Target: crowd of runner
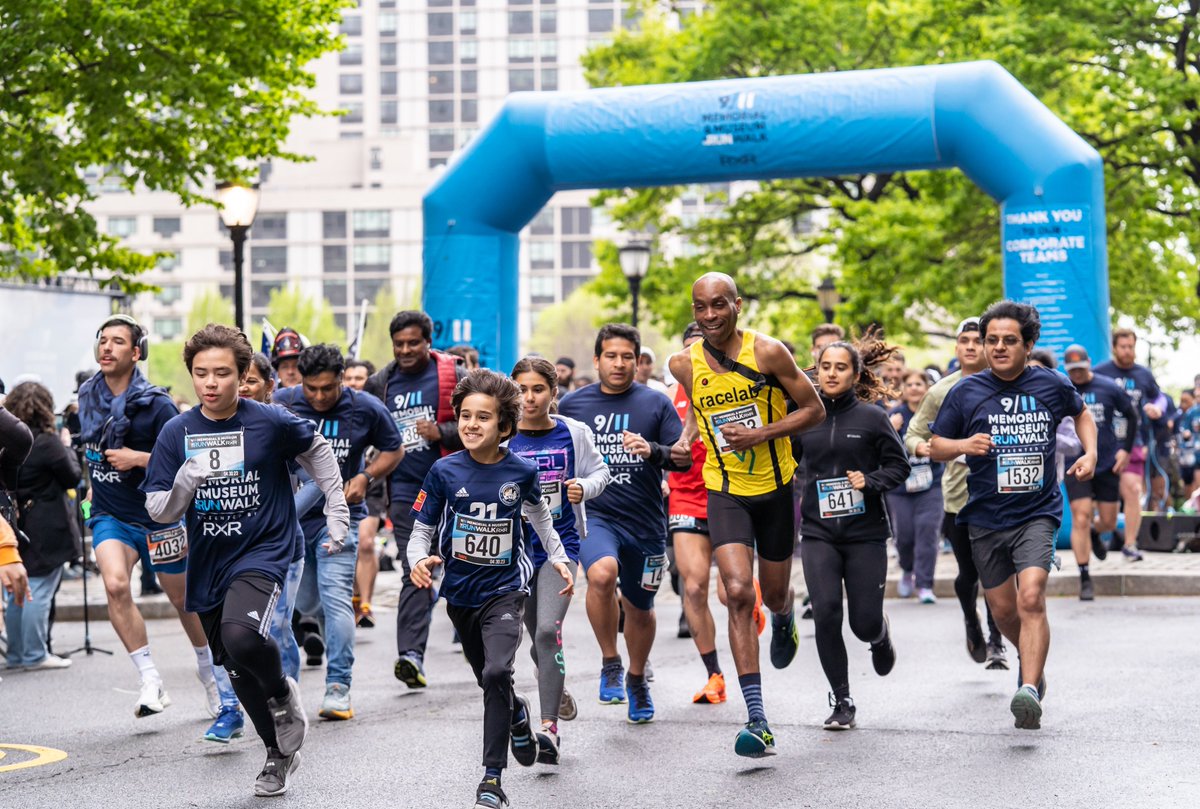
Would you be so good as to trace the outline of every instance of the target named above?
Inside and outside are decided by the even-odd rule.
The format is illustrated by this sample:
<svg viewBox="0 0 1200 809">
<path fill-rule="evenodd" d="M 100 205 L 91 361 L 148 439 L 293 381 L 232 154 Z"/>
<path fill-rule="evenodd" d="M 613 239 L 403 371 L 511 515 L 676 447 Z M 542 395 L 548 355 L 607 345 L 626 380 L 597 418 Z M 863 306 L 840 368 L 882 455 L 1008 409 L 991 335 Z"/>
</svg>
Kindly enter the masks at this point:
<svg viewBox="0 0 1200 809">
<path fill-rule="evenodd" d="M 1173 400 L 1135 358 L 1136 334 L 1124 328 L 1113 333 L 1112 359 L 1097 363 L 1077 344 L 1057 358 L 1037 347 L 1041 322 L 1034 306 L 1004 300 L 959 322 L 950 367 L 911 368 L 879 329 L 851 339 L 833 323 L 818 327 L 802 360 L 790 345 L 738 323 L 743 305 L 732 277 L 710 272 L 691 288 L 694 319 L 662 369 L 635 327 L 607 324 L 595 336 L 592 382 L 570 358 L 524 357 L 507 373 L 479 368 L 474 349 L 432 350 L 432 321 L 421 311 L 400 311 L 389 323 L 394 359 L 381 369 L 283 328 L 268 353 L 256 353 L 240 330 L 212 323 L 189 337 L 183 353 L 198 405 L 182 408 L 138 368 L 150 350 L 144 329 L 126 314 L 99 323 L 93 350 L 99 371 L 83 375 L 73 405 L 57 414 L 49 390 L 34 380 L 15 385 L 0 408 L 0 579 L 5 591 L 5 651 L 8 670 L 66 669 L 72 661 L 51 651 L 50 618 L 55 592 L 94 557 L 112 624 L 138 676 L 137 718 L 154 717 L 171 705 L 131 588 L 140 564 L 143 592 L 160 586 L 180 615 L 213 720 L 203 738 L 224 744 L 244 735 L 247 715 L 266 752 L 253 793 L 282 795 L 305 742 L 310 717 L 298 689 L 302 658 L 326 672 L 319 718 L 351 720 L 355 629 L 375 627 L 374 589 L 381 562 L 401 567 L 393 674 L 409 690 L 431 687 L 425 661 L 432 611 L 441 599 L 484 697 L 482 773 L 474 806 L 490 809 L 509 805 L 502 783 L 510 752 L 520 766 L 561 763 L 561 723 L 576 718 L 579 703 L 566 688 L 562 633 L 583 631 L 565 620 L 577 585 L 587 581 L 583 606 L 599 651 L 595 665 L 597 701 L 624 706 L 628 723 L 651 723 L 656 594 L 665 579 L 681 594 L 680 637 L 692 637 L 706 679 L 692 700 L 700 705 L 727 701 L 724 653 L 732 660 L 747 716 L 732 745 L 740 757 L 775 754 L 760 666 L 760 636 L 767 632 L 770 665 L 785 669 L 799 650 L 797 600 L 813 620 L 818 658 L 829 685 L 828 731 L 857 726 L 842 617 L 882 677 L 898 663 L 884 600 L 890 553 L 900 566 L 897 595 L 934 605 L 934 572 L 943 544 L 955 558 L 967 653 L 976 664 L 1018 673 L 1010 708 L 1017 728 L 1040 728 L 1050 634 L 1044 599 L 1057 536 L 1067 514 L 1083 600 L 1095 598 L 1088 563 L 1111 552 L 1136 563 L 1141 513 L 1185 505 L 1200 485 L 1195 459 L 1200 413 L 1193 390 Z M 537 699 L 514 691 L 513 665 L 525 631 L 537 674 Z M 728 619 L 728 650 L 718 650 L 713 588 Z M 800 559 L 806 595 L 793 590 L 792 564 Z"/>
</svg>

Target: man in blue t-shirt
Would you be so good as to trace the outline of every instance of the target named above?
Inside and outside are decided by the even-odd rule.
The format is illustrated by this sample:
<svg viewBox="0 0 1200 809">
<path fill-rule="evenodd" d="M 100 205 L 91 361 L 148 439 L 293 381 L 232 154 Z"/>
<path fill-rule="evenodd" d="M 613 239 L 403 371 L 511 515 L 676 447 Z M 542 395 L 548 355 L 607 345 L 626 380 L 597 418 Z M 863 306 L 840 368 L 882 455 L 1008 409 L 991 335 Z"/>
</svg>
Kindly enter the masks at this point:
<svg viewBox="0 0 1200 809">
<path fill-rule="evenodd" d="M 427 681 L 423 666 L 435 591 L 414 587 L 407 559 L 407 547 L 413 526 L 412 506 L 428 471 L 439 457 L 462 448 L 450 402 L 455 386 L 466 373 L 456 357 L 431 350 L 433 322 L 424 312 L 408 310 L 397 313 L 389 324 L 394 360 L 368 379 L 364 390 L 380 399 L 391 415 L 399 431 L 405 452 L 404 458 L 391 473 L 389 482 L 390 514 L 397 551 L 403 570 L 402 587 L 397 606 L 396 636 L 398 657 L 394 666 L 394 676 L 410 688 L 426 687 Z"/>
<path fill-rule="evenodd" d="M 1133 403 L 1137 416 L 1136 420 L 1127 423 L 1122 416 L 1115 421 L 1114 428 L 1118 440 L 1122 440 L 1127 430 L 1134 433 L 1135 441 L 1129 462 L 1120 473 L 1120 492 L 1125 518 L 1125 533 L 1122 554 L 1131 561 L 1141 561 L 1142 555 L 1136 547 L 1148 475 L 1154 488 L 1161 488 L 1164 478 L 1158 459 L 1160 454 L 1155 445 L 1156 424 L 1163 419 L 1164 413 L 1159 403 L 1160 389 L 1152 372 L 1135 361 L 1137 334 L 1131 329 L 1114 329 L 1112 336 L 1112 359 L 1096 365 L 1093 370 L 1095 374 L 1113 379 L 1127 394 Z M 1161 455 L 1165 459 L 1165 448 Z"/>
<path fill-rule="evenodd" d="M 327 653 L 326 692 L 319 716 L 329 719 L 352 719 L 350 691 L 354 651 L 355 619 L 352 604 L 357 548 L 357 533 L 360 520 L 368 515 L 364 501 L 368 485 L 390 473 L 405 455 L 398 430 L 388 411 L 375 397 L 349 389 L 342 383 L 346 364 L 337 346 L 323 344 L 304 348 L 297 362 L 302 385 L 278 391 L 272 400 L 314 424 L 331 447 L 338 462 L 350 513 L 349 531 L 344 549 L 334 555 L 323 549 L 328 537 L 322 498 L 305 513 L 299 515 L 305 546 L 305 567 L 295 605 L 302 615 L 315 617 L 321 624 Z M 364 467 L 363 455 L 372 445 L 381 452 L 369 466 Z"/>
<path fill-rule="evenodd" d="M 167 390 L 150 384 L 136 365 L 147 357 L 148 346 L 143 328 L 129 315 L 116 315 L 105 321 L 97 332 L 94 353 L 101 370 L 79 388 L 79 417 L 91 491 L 91 516 L 87 524 L 92 530 L 94 551 L 107 594 L 109 619 L 138 671 L 141 682 L 135 716 L 146 717 L 162 712 L 170 703 L 161 676 L 152 660 L 145 621 L 132 598 L 130 582 L 132 568 L 140 559 L 144 567 L 152 567 L 167 594 L 196 653 L 199 676 L 207 692 L 210 713 L 217 718 L 223 709 L 236 713 L 238 700 L 223 672 L 215 668 L 202 627 L 196 616 L 186 610 L 184 573 L 188 563 L 188 543 L 178 519 L 166 524 L 157 523 L 147 514 L 144 495 L 139 489 L 157 436 L 178 411 Z"/>
<path fill-rule="evenodd" d="M 603 657 L 600 685 L 600 702 L 622 704 L 628 695 L 630 722 L 651 722 L 655 713 L 645 678 L 645 666 L 655 634 L 654 598 L 665 571 L 667 522 L 662 489 L 663 471 L 686 471 L 692 463 L 689 448 L 677 446 L 683 427 L 669 397 L 634 381 L 641 346 L 639 332 L 631 326 L 612 323 L 601 328 L 595 342 L 594 365 L 599 381 L 562 398 L 558 412 L 591 426 L 596 435 L 596 444 L 611 472 L 611 481 L 604 493 L 589 502 L 588 536 L 581 548 L 580 561 L 588 576 L 587 611 Z M 623 685 L 624 671 L 616 643 L 619 613 L 615 597 L 618 579 L 625 612 L 625 635 L 629 656 L 628 683 Z"/>
<path fill-rule="evenodd" d="M 1061 419 L 1072 417 L 1085 452 L 1066 473 L 1081 482 L 1092 479 L 1097 461 L 1096 421 L 1067 377 L 1048 368 L 1028 366 L 1028 359 L 1040 334 L 1040 318 L 1034 306 L 1004 300 L 991 306 L 979 320 L 990 369 L 966 377 L 949 391 L 931 427 L 931 460 L 947 462 L 966 454 L 968 467 L 968 501 L 956 519 L 969 528 L 972 551 L 989 606 L 1001 631 L 1019 651 L 1020 687 L 1009 704 L 1018 728 L 1039 729 L 1045 685 L 1043 672 L 1049 645 L 1049 628 L 1045 608 L 1045 590 L 1053 557 L 1054 538 L 1061 523 L 1063 508 L 1056 467 L 1056 430 Z"/>
<path fill-rule="evenodd" d="M 1190 498 L 1192 494 L 1200 485 L 1200 468 L 1197 464 L 1197 449 L 1200 444 L 1200 402 L 1196 401 L 1195 391 L 1184 390 L 1180 396 L 1180 411 L 1175 424 L 1175 433 L 1177 437 L 1180 455 L 1180 469 L 1185 499 Z"/>
<path fill-rule="evenodd" d="M 1137 412 L 1131 399 L 1111 378 L 1094 374 L 1088 353 L 1082 345 L 1071 345 L 1064 354 L 1064 367 L 1097 424 L 1097 468 L 1092 480 L 1084 481 L 1069 477 L 1064 481 L 1072 513 L 1071 542 L 1080 573 L 1080 600 L 1094 600 L 1094 591 L 1089 569 L 1091 550 L 1100 560 L 1106 558 L 1108 548 L 1102 538 L 1109 536 L 1116 526 L 1121 474 L 1128 464 L 1135 438 L 1133 430 L 1126 429 L 1119 439 L 1114 424 L 1119 422 L 1127 425 L 1137 423 Z"/>
</svg>

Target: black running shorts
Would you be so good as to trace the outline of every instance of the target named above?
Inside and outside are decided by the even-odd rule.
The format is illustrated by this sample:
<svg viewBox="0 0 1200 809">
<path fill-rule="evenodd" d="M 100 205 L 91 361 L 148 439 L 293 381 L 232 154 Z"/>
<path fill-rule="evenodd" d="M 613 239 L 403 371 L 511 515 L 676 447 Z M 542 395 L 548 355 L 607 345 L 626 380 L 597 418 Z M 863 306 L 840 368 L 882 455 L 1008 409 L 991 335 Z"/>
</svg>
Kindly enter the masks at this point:
<svg viewBox="0 0 1200 809">
<path fill-rule="evenodd" d="M 1110 470 L 1097 470 L 1091 480 L 1079 482 L 1073 475 L 1066 475 L 1064 482 L 1069 502 L 1073 502 L 1080 499 L 1090 498 L 1098 502 L 1115 503 L 1120 501 L 1120 476 Z"/>
<path fill-rule="evenodd" d="M 260 573 L 245 573 L 237 576 L 230 584 L 221 606 L 209 611 L 199 613 L 198 616 L 212 652 L 213 660 L 216 665 L 222 665 L 226 660 L 226 653 L 221 634 L 221 626 L 226 623 L 237 623 L 249 628 L 263 637 L 268 637 L 272 618 L 281 590 L 280 586 L 270 578 Z"/>
<path fill-rule="evenodd" d="M 744 496 L 708 491 L 708 527 L 713 548 L 732 543 L 739 543 L 755 549 L 761 558 L 768 561 L 779 562 L 790 559 L 793 554 L 796 538 L 792 487 L 790 483 L 767 494 Z"/>
</svg>

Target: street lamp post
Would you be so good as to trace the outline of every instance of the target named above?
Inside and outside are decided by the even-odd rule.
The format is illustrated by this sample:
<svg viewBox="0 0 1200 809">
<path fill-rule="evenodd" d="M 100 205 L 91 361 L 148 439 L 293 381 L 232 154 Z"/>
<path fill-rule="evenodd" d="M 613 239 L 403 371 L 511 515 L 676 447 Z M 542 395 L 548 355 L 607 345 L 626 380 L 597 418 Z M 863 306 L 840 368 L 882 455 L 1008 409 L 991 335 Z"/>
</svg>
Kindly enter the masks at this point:
<svg viewBox="0 0 1200 809">
<path fill-rule="evenodd" d="M 233 246 L 233 256 L 235 280 L 234 291 L 235 325 L 245 333 L 246 329 L 244 314 L 244 247 L 248 231 L 253 223 L 258 205 L 259 191 L 258 184 L 248 186 L 236 183 L 224 182 L 216 186 L 216 198 L 221 207 L 220 215 L 225 226 L 229 229 Z"/>
<path fill-rule="evenodd" d="M 831 275 L 825 275 L 816 291 L 817 302 L 822 311 L 825 322 L 834 323 L 834 311 L 842 300 Z"/>
<path fill-rule="evenodd" d="M 622 271 L 626 278 L 630 288 L 632 303 L 632 327 L 638 328 L 639 302 L 640 284 L 648 268 L 651 255 L 651 248 L 647 241 L 631 241 L 619 249 L 619 259 Z"/>
</svg>

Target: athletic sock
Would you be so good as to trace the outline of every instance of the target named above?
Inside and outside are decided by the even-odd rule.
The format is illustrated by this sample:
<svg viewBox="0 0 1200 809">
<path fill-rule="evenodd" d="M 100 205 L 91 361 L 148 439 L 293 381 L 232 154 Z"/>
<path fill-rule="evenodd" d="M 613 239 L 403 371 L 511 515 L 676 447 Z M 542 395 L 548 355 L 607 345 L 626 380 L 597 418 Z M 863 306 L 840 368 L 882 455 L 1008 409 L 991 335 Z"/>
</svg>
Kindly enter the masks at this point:
<svg viewBox="0 0 1200 809">
<path fill-rule="evenodd" d="M 645 677 L 644 673 L 639 675 L 629 672 L 626 676 L 627 685 L 631 688 L 645 683 Z"/>
<path fill-rule="evenodd" d="M 753 673 L 739 676 L 739 683 L 748 712 L 748 720 L 752 722 L 757 721 L 766 721 L 765 712 L 762 695 L 761 673 Z"/>
<path fill-rule="evenodd" d="M 711 651 L 700 655 L 701 659 L 705 666 L 710 677 L 716 674 L 720 674 L 721 670 L 718 661 L 718 654 L 716 648 Z"/>
<path fill-rule="evenodd" d="M 214 680 L 214 667 L 210 647 L 206 645 L 201 647 L 193 647 L 196 658 L 199 676 L 202 682 L 206 684 Z"/>
<path fill-rule="evenodd" d="M 1030 690 L 1034 696 L 1038 696 L 1038 689 L 1036 685 L 1025 683 L 1022 688 Z"/>
<path fill-rule="evenodd" d="M 622 659 L 619 655 L 614 657 L 608 657 L 602 658 L 602 666 L 605 667 L 612 665 L 622 665 Z"/>
<path fill-rule="evenodd" d="M 786 613 L 778 614 L 772 614 L 772 625 L 774 629 L 782 629 L 788 626 L 794 618 L 794 607 Z"/>
<path fill-rule="evenodd" d="M 486 767 L 485 769 L 484 782 L 493 781 L 495 785 L 500 786 L 502 774 L 502 769 L 494 767 Z"/>
<path fill-rule="evenodd" d="M 131 659 L 138 671 L 142 681 L 151 680 L 156 680 L 161 682 L 162 678 L 155 666 L 151 656 L 150 647 L 147 645 L 128 653 Z"/>
<path fill-rule="evenodd" d="M 559 735 L 558 734 L 558 726 L 556 721 L 552 721 L 548 722 L 543 722 L 542 727 L 543 731 L 547 731 L 555 736 Z"/>
<path fill-rule="evenodd" d="M 1089 565 L 1085 564 L 1078 565 L 1081 578 L 1089 578 Z"/>
</svg>

